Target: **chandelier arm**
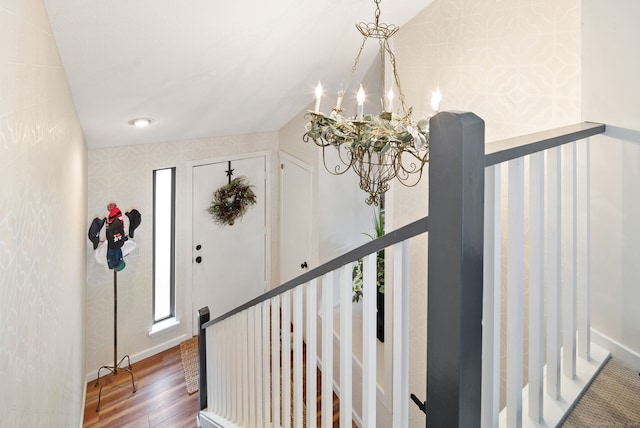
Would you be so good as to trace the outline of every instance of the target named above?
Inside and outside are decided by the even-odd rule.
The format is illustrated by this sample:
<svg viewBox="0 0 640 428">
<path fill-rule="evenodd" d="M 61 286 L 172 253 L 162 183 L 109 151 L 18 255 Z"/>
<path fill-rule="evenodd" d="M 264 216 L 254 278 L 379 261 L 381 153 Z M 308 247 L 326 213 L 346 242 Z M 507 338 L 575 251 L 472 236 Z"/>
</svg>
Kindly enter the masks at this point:
<svg viewBox="0 0 640 428">
<path fill-rule="evenodd" d="M 354 163 L 354 159 L 352 151 L 348 148 L 343 145 L 338 145 L 340 146 L 336 146 L 336 148 L 338 152 L 338 156 L 343 165 L 345 165 L 345 171 L 351 168 L 353 168 Z M 344 160 L 344 155 L 348 160 L 348 162 Z"/>
<path fill-rule="evenodd" d="M 423 174 L 423 168 L 417 168 L 416 170 L 404 176 L 401 174 L 396 177 L 399 183 L 406 187 L 415 187 L 420 181 Z M 409 177 L 416 177 L 413 179 L 409 183 Z M 417 178 L 416 176 L 417 173 Z"/>
<path fill-rule="evenodd" d="M 422 157 L 415 153 L 411 151 L 402 151 L 399 157 L 399 165 L 402 171 L 406 172 L 408 174 L 414 173 L 418 170 L 422 170 L 423 166 L 428 162 L 426 153 L 424 157 Z M 409 154 L 415 159 L 410 159 L 408 162 L 410 168 L 405 168 L 405 162 L 402 162 L 401 156 Z"/>
<path fill-rule="evenodd" d="M 406 187 L 414 187 L 420 180 L 423 174 L 424 166 L 428 161 L 428 152 L 421 156 L 411 151 L 405 151 L 398 156 L 397 165 L 397 175 L 398 181 Z M 414 159 L 408 161 L 408 168 L 406 160 L 403 163 L 402 156 L 406 154 L 412 155 Z M 417 173 L 417 177 L 412 180 L 413 184 L 409 183 L 409 178 L 416 177 Z"/>
<path fill-rule="evenodd" d="M 335 148 L 338 152 L 338 158 L 340 159 L 340 163 L 336 164 L 332 167 L 327 163 L 327 158 L 325 148 L 329 146 L 329 144 L 322 146 L 322 156 L 323 164 L 325 168 L 330 174 L 338 176 L 338 175 L 342 175 L 348 171 L 352 167 L 353 161 L 347 162 L 344 161 L 339 145 Z"/>
<path fill-rule="evenodd" d="M 325 147 L 331 144 L 323 140 L 314 138 L 310 136 L 308 132 L 304 134 L 302 138 L 305 143 L 309 142 L 309 140 L 313 141 L 318 147 Z"/>
</svg>

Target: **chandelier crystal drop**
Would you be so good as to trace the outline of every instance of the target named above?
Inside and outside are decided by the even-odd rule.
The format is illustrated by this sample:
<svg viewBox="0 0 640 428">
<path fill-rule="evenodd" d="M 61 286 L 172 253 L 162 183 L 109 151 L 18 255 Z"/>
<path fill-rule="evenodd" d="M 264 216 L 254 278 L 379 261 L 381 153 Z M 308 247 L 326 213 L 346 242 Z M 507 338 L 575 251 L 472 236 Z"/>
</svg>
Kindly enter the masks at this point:
<svg viewBox="0 0 640 428">
<path fill-rule="evenodd" d="M 379 23 L 380 7 L 380 0 L 376 0 L 375 23 L 360 23 L 355 26 L 364 37 L 351 71 L 351 78 L 354 75 L 366 42 L 370 39 L 377 39 L 380 47 L 380 57 L 384 60 L 387 55 L 392 69 L 393 84 L 397 90 L 402 112 L 393 112 L 394 87 L 389 89 L 381 113 L 377 115 L 363 114 L 365 94 L 361 84 L 357 96 L 357 111 L 355 117 L 344 116 L 341 106 L 346 89 L 339 90 L 336 105 L 328 116 L 320 112 L 320 101 L 322 94 L 322 87 L 320 83 L 316 89 L 316 101 L 314 111 L 308 111 L 305 117 L 309 119 L 303 139 L 304 143 L 311 140 L 322 149 L 323 162 L 325 167 L 331 174 L 340 175 L 351 169 L 358 175 L 360 188 L 369 194 L 366 204 L 380 205 L 383 195 L 390 187 L 389 181 L 396 179 L 402 184 L 408 187 L 415 186 L 421 179 L 424 165 L 428 162 L 429 134 L 428 119 L 414 121 L 412 117 L 412 108 L 407 108 L 401 86 L 394 55 L 389 44 L 389 38 L 399 30 L 398 25 Z M 329 166 L 326 151 L 330 147 L 336 148 L 338 155 L 338 163 Z"/>
</svg>

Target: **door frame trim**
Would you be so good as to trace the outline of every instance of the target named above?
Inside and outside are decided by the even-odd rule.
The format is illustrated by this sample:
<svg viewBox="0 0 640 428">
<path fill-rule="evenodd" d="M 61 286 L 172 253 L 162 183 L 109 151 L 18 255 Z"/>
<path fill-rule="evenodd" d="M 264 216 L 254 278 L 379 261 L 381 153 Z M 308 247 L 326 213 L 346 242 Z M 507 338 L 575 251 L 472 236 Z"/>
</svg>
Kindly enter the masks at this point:
<svg viewBox="0 0 640 428">
<path fill-rule="evenodd" d="M 266 280 L 265 285 L 265 292 L 271 288 L 272 255 L 271 246 L 272 210 L 273 191 L 272 186 L 272 173 L 273 167 L 272 162 L 273 152 L 268 150 L 254 152 L 242 153 L 203 159 L 192 160 L 185 163 L 186 180 L 186 198 L 184 230 L 188 235 L 188 239 L 185 239 L 184 256 L 185 276 L 185 314 L 190 314 L 186 317 L 187 330 L 197 335 L 197 327 L 194 323 L 193 304 L 193 250 L 194 246 L 193 235 L 193 171 L 195 167 L 211 164 L 255 158 L 265 158 L 265 164 L 265 271 Z"/>
</svg>

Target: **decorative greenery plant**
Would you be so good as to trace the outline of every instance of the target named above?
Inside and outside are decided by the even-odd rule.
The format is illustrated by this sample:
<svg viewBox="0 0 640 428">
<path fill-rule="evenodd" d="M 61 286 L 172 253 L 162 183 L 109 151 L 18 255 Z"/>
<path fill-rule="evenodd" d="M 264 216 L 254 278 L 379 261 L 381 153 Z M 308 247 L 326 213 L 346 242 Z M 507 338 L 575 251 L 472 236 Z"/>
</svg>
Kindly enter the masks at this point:
<svg viewBox="0 0 640 428">
<path fill-rule="evenodd" d="M 388 112 L 384 112 L 377 116 L 367 114 L 362 122 L 355 122 L 340 115 L 332 116 L 326 116 L 321 113 L 310 113 L 311 119 L 305 137 L 317 141 L 324 140 L 333 145 L 346 145 L 351 151 L 359 147 L 367 148 L 372 147 L 374 151 L 384 153 L 393 147 L 398 147 L 420 151 L 427 148 L 429 140 L 428 120 L 421 120 L 416 123 L 411 117 L 411 108 L 408 113 L 404 116 Z"/>
<path fill-rule="evenodd" d="M 246 212 L 249 206 L 256 204 L 256 196 L 252 189 L 254 186 L 248 184 L 248 178 L 241 176 L 230 181 L 230 183 L 217 189 L 214 194 L 213 200 L 207 211 L 211 214 L 215 222 L 222 225 L 233 225 L 237 219 L 241 218 Z"/>
</svg>

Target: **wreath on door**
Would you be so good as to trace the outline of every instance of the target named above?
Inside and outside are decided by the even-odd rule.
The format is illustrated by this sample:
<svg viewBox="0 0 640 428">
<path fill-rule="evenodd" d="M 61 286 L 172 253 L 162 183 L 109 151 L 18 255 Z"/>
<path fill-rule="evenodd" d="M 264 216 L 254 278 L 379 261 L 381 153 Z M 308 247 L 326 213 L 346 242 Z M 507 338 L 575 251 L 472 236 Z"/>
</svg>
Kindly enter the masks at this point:
<svg viewBox="0 0 640 428">
<path fill-rule="evenodd" d="M 241 176 L 232 180 L 226 185 L 221 187 L 215 191 L 211 204 L 207 211 L 212 215 L 214 222 L 223 225 L 233 225 L 237 219 L 241 218 L 246 212 L 250 205 L 256 205 L 256 196 L 252 189 L 254 186 L 249 184 L 246 177 Z"/>
</svg>

